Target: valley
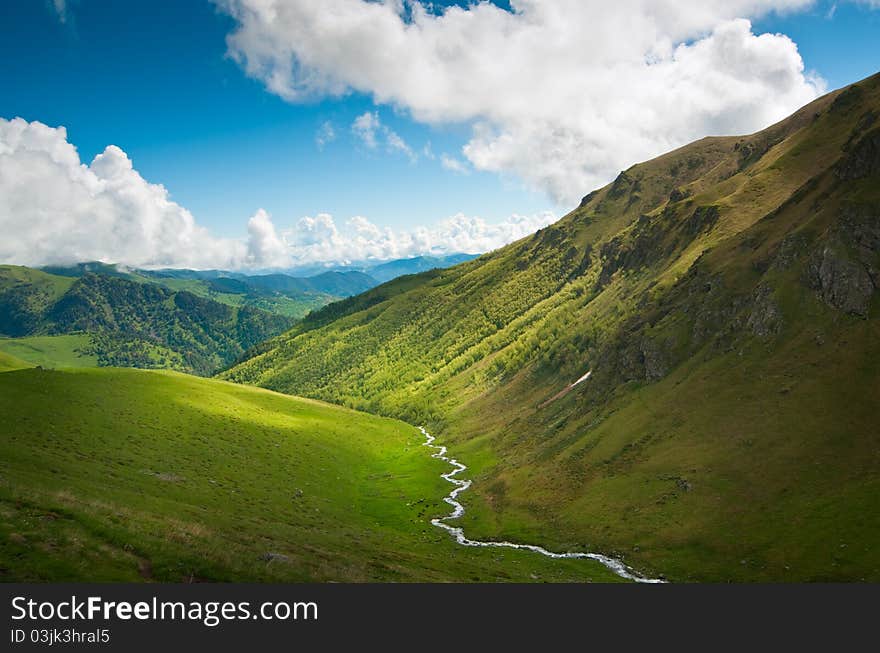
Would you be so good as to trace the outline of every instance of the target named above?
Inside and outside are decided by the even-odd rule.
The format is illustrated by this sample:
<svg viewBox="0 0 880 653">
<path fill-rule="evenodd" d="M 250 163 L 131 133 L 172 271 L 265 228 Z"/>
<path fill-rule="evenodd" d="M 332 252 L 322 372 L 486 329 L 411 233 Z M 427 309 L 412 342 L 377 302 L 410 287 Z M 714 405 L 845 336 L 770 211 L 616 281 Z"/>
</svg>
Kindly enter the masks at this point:
<svg viewBox="0 0 880 653">
<path fill-rule="evenodd" d="M 709 137 L 622 172 L 613 183 L 587 195 L 572 213 L 534 235 L 450 269 L 393 281 L 312 314 L 287 332 L 251 351 L 252 357 L 220 375 L 225 378 L 423 424 L 472 470 L 473 494 L 460 524 L 473 539 L 542 542 L 549 550 L 620 552 L 642 569 L 680 581 L 844 581 L 880 579 L 880 516 L 875 508 L 880 472 L 875 406 L 880 402 L 877 293 L 880 245 L 880 75 L 815 100 L 779 124 L 747 137 Z M 595 370 L 587 382 L 560 393 L 587 369 Z"/>
<path fill-rule="evenodd" d="M 880 433 L 876 420 L 880 383 L 880 74 L 817 99 L 778 124 L 748 136 L 708 137 L 624 171 L 557 222 L 511 244 L 445 268 L 432 258 L 388 265 L 368 281 L 369 270 L 328 271 L 307 282 L 288 276 L 206 272 L 0 266 L 0 408 L 4 425 L 0 445 L 0 577 L 4 580 L 562 582 L 641 580 L 708 582 L 880 581 Z M 467 489 L 467 511 L 457 497 Z"/>
<path fill-rule="evenodd" d="M 5 418 L 0 443 L 0 581 L 163 581 L 167 582 L 440 581 L 554 582 L 613 581 L 620 579 L 596 561 L 553 561 L 527 552 L 463 548 L 429 523 L 432 517 L 443 512 L 445 464 L 428 456 L 421 433 L 407 424 L 318 402 L 171 372 L 104 368 L 60 371 L 20 367 L 21 363 L 0 354 L 0 412 Z"/>
</svg>

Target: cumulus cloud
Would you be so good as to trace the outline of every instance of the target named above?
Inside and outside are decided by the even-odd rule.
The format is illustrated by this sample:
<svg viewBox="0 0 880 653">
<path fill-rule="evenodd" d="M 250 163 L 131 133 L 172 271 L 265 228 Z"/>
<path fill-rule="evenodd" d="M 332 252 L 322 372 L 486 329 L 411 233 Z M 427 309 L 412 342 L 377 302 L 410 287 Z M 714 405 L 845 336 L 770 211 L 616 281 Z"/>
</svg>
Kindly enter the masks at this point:
<svg viewBox="0 0 880 653">
<path fill-rule="evenodd" d="M 287 245 L 277 232 L 269 214 L 264 209 L 260 209 L 249 219 L 247 227 L 248 234 L 246 267 L 254 268 L 273 267 L 285 267 L 289 260 L 289 253 Z"/>
<path fill-rule="evenodd" d="M 12 120 L 0 119 L 0 228 L 6 236 L 0 242 L 0 261 L 26 264 L 65 263 L 75 261 L 110 260 L 143 266 L 231 267 L 240 266 L 245 247 L 243 243 L 215 238 L 197 223 L 190 212 L 170 199 L 167 190 L 161 185 L 149 183 L 136 171 L 126 152 L 111 144 L 88 165 L 82 163 L 74 146 L 67 141 L 66 130 L 17 118 Z"/>
<path fill-rule="evenodd" d="M 407 110 L 414 119 L 428 123 L 458 122 L 472 125 L 473 134 L 462 153 L 474 168 L 518 176 L 560 202 L 571 203 L 624 168 L 705 135 L 754 131 L 782 118 L 824 91 L 823 81 L 806 73 L 795 43 L 782 34 L 754 34 L 749 20 L 772 11 L 793 11 L 809 6 L 812 0 L 622 0 L 613 4 L 575 0 L 511 0 L 511 12 L 486 2 L 438 9 L 425 2 L 342 0 L 214 0 L 238 22 L 228 39 L 229 51 L 249 75 L 263 81 L 268 90 L 292 102 L 323 96 L 339 96 L 353 90 L 373 95 L 376 102 Z"/>
<path fill-rule="evenodd" d="M 295 265 L 322 262 L 341 264 L 369 260 L 385 260 L 424 255 L 439 255 L 453 253 L 480 253 L 492 250 L 526 236 L 558 219 L 552 212 L 545 212 L 529 216 L 513 215 L 498 223 L 490 223 L 479 217 L 457 214 L 431 227 L 419 227 L 410 231 L 379 227 L 363 216 L 355 216 L 338 228 L 331 214 L 324 214 L 300 219 L 290 230 L 283 232 L 282 237 L 288 246 L 291 263 Z"/>
<path fill-rule="evenodd" d="M 381 143 L 388 152 L 405 154 L 413 161 L 418 157 L 410 146 L 394 131 L 382 122 L 377 111 L 371 112 L 367 111 L 356 117 L 352 124 L 352 131 L 359 140 L 369 149 L 377 149 Z"/>
<path fill-rule="evenodd" d="M 88 164 L 82 163 L 75 147 L 68 142 L 65 128 L 17 119 L 0 119 L 0 234 L 0 262 L 28 265 L 61 264 L 97 260 L 139 267 L 167 267 L 247 269 L 282 268 L 304 263 L 340 263 L 372 259 L 383 260 L 426 254 L 466 252 L 477 253 L 491 250 L 528 234 L 556 219 L 555 215 L 513 216 L 497 224 L 459 214 L 432 226 L 405 232 L 382 228 L 360 215 L 350 219 L 339 228 L 329 214 L 303 217 L 287 228 L 278 228 L 267 211 L 260 209 L 247 221 L 247 237 L 240 239 L 218 238 L 197 223 L 191 212 L 170 199 L 167 189 L 142 178 L 123 149 L 110 144 Z"/>
</svg>

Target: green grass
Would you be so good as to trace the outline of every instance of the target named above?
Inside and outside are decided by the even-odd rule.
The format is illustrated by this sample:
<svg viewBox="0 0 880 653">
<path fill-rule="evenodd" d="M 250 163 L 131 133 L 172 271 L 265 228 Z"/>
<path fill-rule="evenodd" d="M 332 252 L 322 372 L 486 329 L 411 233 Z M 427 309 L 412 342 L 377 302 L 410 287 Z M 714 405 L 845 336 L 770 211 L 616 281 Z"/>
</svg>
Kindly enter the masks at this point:
<svg viewBox="0 0 880 653">
<path fill-rule="evenodd" d="M 0 373 L 0 581 L 140 581 L 614 581 L 618 578 L 591 560 L 554 561 L 526 552 L 462 548 L 428 522 L 449 509 L 440 499 L 451 487 L 438 476 L 449 468 L 430 456 L 417 429 L 401 422 L 261 390 L 169 372 L 101 368 L 57 371 L 29 369 Z"/>
<path fill-rule="evenodd" d="M 27 362 L 0 350 L 0 372 L 10 371 L 32 367 L 32 365 Z"/>
<path fill-rule="evenodd" d="M 90 344 L 89 336 L 85 334 L 72 334 L 70 335 L 44 336 L 36 336 L 17 338 L 0 338 L 0 351 L 18 358 L 34 365 L 53 368 L 58 367 L 92 367 L 97 365 L 97 356 L 82 353 Z"/>
</svg>

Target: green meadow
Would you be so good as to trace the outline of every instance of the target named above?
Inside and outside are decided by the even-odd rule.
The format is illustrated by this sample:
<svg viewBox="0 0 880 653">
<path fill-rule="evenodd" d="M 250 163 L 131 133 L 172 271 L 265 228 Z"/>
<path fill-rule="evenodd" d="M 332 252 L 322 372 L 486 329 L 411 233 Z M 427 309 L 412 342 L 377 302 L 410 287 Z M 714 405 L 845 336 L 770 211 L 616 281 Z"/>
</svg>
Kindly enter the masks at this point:
<svg viewBox="0 0 880 653">
<path fill-rule="evenodd" d="M 40 336 L 33 336 L 18 338 L 0 338 L 0 351 L 32 364 L 47 367 L 93 367 L 98 365 L 98 356 L 86 352 L 90 345 L 90 337 L 86 334 L 70 334 L 68 335 Z"/>
<path fill-rule="evenodd" d="M 408 424 L 318 402 L 171 372 L 102 368 L 58 371 L 32 368 L 0 372 L 0 578 L 4 581 L 612 581 L 620 580 L 600 564 L 587 560 L 554 561 L 527 552 L 462 548 L 428 521 L 449 511 L 441 499 L 452 487 L 439 477 L 449 466 L 431 458 L 420 433 Z M 1 356 L 0 370 L 20 366 L 12 358 Z"/>
</svg>

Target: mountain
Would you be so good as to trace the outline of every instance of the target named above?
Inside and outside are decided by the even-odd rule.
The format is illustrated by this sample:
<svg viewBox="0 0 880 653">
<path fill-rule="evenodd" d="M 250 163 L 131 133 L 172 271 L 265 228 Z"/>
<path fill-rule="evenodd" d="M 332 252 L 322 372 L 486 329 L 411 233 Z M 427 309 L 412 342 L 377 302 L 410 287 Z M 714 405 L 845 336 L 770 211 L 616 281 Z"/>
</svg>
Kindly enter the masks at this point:
<svg viewBox="0 0 880 653">
<path fill-rule="evenodd" d="M 145 283 L 157 283 L 173 290 L 184 290 L 234 306 L 248 305 L 282 315 L 301 318 L 311 311 L 343 298 L 359 294 L 396 277 L 454 265 L 477 257 L 469 254 L 453 254 L 441 256 L 421 256 L 380 262 L 366 262 L 328 267 L 319 264 L 291 269 L 288 273 L 252 274 L 231 271 L 174 269 L 145 270 L 99 262 L 85 262 L 67 266 L 46 266 L 40 269 L 55 276 L 78 277 L 91 273 L 118 277 Z"/>
<path fill-rule="evenodd" d="M 555 550 L 599 550 L 675 580 L 730 581 L 880 580 L 880 511 L 880 436 L 875 409 L 880 403 L 880 256 L 880 74 L 819 99 L 777 124 L 750 136 L 706 138 L 625 171 L 557 223 L 511 245 L 449 269 L 395 280 L 311 314 L 288 332 L 252 350 L 250 358 L 221 375 L 225 378 L 430 425 L 476 475 L 463 525 L 472 538 L 539 542 Z"/>
<path fill-rule="evenodd" d="M 216 270 L 201 271 L 168 269 L 154 270 L 133 269 L 118 265 L 98 262 L 87 262 L 69 266 L 46 266 L 41 270 L 54 275 L 77 278 L 89 273 L 122 278 L 140 283 L 157 284 L 176 291 L 182 290 L 232 306 L 249 306 L 280 315 L 299 319 L 310 311 L 342 298 L 360 293 L 375 286 L 379 282 L 360 271 L 328 271 L 307 278 L 293 277 L 284 274 L 256 275 Z"/>
<path fill-rule="evenodd" d="M 294 320 L 247 306 L 233 307 L 184 291 L 174 291 L 160 285 L 139 282 L 117 275 L 86 273 L 78 278 L 61 276 L 18 266 L 0 266 L 0 334 L 10 339 L 0 339 L 0 349 L 14 356 L 47 366 L 110 365 L 144 367 L 166 367 L 206 375 L 232 362 L 250 347 L 290 326 Z"/>
<path fill-rule="evenodd" d="M 273 292 L 321 293 L 337 297 L 346 297 L 359 294 L 377 285 L 377 280 L 370 276 L 358 271 L 328 271 L 310 277 L 302 278 L 291 277 L 283 274 L 259 275 L 248 277 L 241 282 L 249 287 Z"/>
<path fill-rule="evenodd" d="M 0 582 L 192 582 L 196 581 L 285 582 L 320 581 L 619 581 L 595 561 L 553 561 L 527 552 L 462 549 L 445 534 L 427 523 L 428 515 L 442 514 L 449 485 L 439 476 L 449 468 L 430 456 L 417 429 L 400 422 L 308 400 L 176 373 L 113 368 L 68 370 L 23 369 L 0 353 L 0 471 Z"/>
<path fill-rule="evenodd" d="M 379 261 L 373 260 L 360 260 L 339 264 L 316 263 L 296 266 L 282 271 L 287 275 L 297 277 L 312 277 L 326 271 L 345 272 L 357 271 L 366 274 L 380 282 L 384 282 L 396 277 L 408 274 L 412 274 L 436 268 L 445 268 L 478 257 L 474 254 L 455 253 L 444 255 L 430 256 L 426 255 Z"/>
<path fill-rule="evenodd" d="M 388 281 L 400 276 L 419 273 L 435 269 L 443 269 L 476 258 L 476 255 L 464 254 L 454 254 L 440 257 L 420 256 L 390 261 L 365 268 L 366 272 L 380 283 Z"/>
</svg>

